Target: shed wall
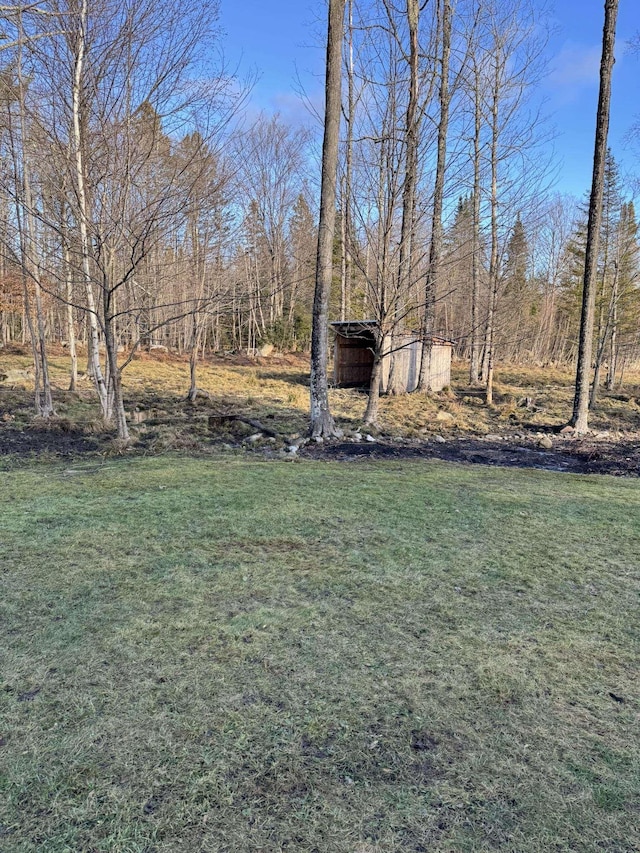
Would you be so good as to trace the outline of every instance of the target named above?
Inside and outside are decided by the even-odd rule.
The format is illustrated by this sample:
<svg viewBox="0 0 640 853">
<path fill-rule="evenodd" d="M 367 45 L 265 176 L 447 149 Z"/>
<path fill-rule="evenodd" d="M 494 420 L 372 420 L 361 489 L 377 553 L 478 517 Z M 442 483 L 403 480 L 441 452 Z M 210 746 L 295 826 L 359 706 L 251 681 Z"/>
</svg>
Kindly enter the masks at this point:
<svg viewBox="0 0 640 853">
<path fill-rule="evenodd" d="M 374 335 L 367 331 L 354 336 L 343 335 L 337 332 L 334 346 L 334 380 L 337 385 L 344 387 L 366 387 L 370 382 L 373 359 Z M 381 391 L 387 391 L 392 361 L 399 388 L 406 392 L 415 391 L 418 382 L 422 349 L 422 343 L 414 334 L 397 334 L 391 339 L 384 340 L 384 349 L 390 353 L 383 359 L 381 385 Z M 428 379 L 429 387 L 436 392 L 451 384 L 451 363 L 452 347 L 448 344 L 433 343 L 431 350 L 430 369 Z"/>
</svg>

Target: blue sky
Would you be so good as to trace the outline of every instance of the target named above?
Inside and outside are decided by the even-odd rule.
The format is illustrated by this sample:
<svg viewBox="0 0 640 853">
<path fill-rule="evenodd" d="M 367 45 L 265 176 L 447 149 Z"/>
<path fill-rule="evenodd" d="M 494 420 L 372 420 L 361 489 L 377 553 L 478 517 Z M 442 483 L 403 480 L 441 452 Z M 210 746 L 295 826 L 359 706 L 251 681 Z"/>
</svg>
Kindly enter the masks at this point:
<svg viewBox="0 0 640 853">
<path fill-rule="evenodd" d="M 291 0 L 221 0 L 221 25 L 224 31 L 224 49 L 229 61 L 240 64 L 241 73 L 254 69 L 261 76 L 252 92 L 250 110 L 279 111 L 289 121 L 308 121 L 308 116 L 297 94 L 299 78 L 311 99 L 319 100 L 321 96 L 325 3 Z M 547 110 L 558 133 L 553 143 L 561 163 L 557 190 L 582 196 L 590 185 L 604 7 L 604 0 L 557 0 L 551 19 L 555 32 L 549 44 L 550 74 L 545 83 Z M 613 81 L 612 112 L 609 142 L 623 172 L 640 173 L 634 153 L 625 139 L 636 117 L 640 117 L 640 57 L 628 54 L 624 44 L 640 30 L 640 3 L 636 0 L 622 0 L 618 20 L 616 62 Z"/>
</svg>

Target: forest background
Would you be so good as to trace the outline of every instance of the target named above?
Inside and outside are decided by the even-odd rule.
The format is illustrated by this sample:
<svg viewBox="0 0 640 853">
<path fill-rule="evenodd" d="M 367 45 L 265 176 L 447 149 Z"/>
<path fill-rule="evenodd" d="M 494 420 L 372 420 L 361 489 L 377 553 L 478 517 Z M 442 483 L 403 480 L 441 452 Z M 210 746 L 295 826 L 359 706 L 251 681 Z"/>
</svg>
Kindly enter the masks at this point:
<svg viewBox="0 0 640 853">
<path fill-rule="evenodd" d="M 196 395 L 196 362 L 202 354 L 233 352 L 257 354 L 261 347 L 304 351 L 309 346 L 317 232 L 319 138 L 322 124 L 315 87 L 298 78 L 295 95 L 273 95 L 284 110 L 257 110 L 276 77 L 263 76 L 249 53 L 237 66 L 225 63 L 217 4 L 188 3 L 161 13 L 149 2 L 78 2 L 4 7 L 1 206 L 0 343 L 32 345 L 37 413 L 48 417 L 54 412 L 46 350 L 62 343 L 70 354 L 70 389 L 77 387 L 79 370 L 93 379 L 104 418 L 128 437 L 121 373 L 139 350 L 162 347 L 191 357 L 190 396 Z M 454 341 L 456 358 L 468 361 L 470 384 L 490 383 L 493 362 L 571 367 L 577 355 L 587 202 L 567 191 L 579 189 L 551 111 L 576 116 L 570 100 L 583 89 L 590 94 L 600 55 L 565 41 L 558 53 L 559 22 L 548 4 L 530 1 L 425 3 L 413 25 L 407 4 L 347 3 L 343 76 L 343 103 L 331 319 L 376 319 L 382 329 L 415 328 Z M 624 148 L 609 151 L 598 269 L 592 405 L 602 382 L 611 391 L 638 362 L 639 266 L 633 175 L 629 173 L 635 134 L 630 107 Z M 623 69 L 622 101 L 627 109 L 626 73 L 635 63 L 633 39 L 619 46 Z M 259 18 L 247 23 L 248 44 L 262 25 Z M 582 136 L 580 151 L 591 148 L 592 132 Z M 434 239 L 440 241 L 437 270 L 433 264 Z M 592 121 L 595 109 L 579 111 L 586 122 Z M 407 185 L 414 196 L 407 215 Z M 443 131 L 443 93 L 448 121 Z M 591 35 L 597 46 L 600 22 Z"/>
</svg>

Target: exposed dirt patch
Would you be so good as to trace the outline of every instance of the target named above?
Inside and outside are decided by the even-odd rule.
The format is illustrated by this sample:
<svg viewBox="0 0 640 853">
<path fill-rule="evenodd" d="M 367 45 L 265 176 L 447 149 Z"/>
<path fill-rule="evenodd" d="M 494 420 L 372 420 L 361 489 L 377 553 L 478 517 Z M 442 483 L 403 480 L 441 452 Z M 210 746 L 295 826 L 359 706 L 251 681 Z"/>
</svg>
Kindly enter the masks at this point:
<svg viewBox="0 0 640 853">
<path fill-rule="evenodd" d="M 363 459 L 409 459 L 416 458 L 437 459 L 452 462 L 538 469 L 586 474 L 596 473 L 623 476 L 640 476 L 640 440 L 626 441 L 604 441 L 586 437 L 582 439 L 557 439 L 552 449 L 542 449 L 534 442 L 504 440 L 500 442 L 461 437 L 438 442 L 431 440 L 409 444 L 381 441 L 362 443 L 345 442 L 307 445 L 302 453 L 303 457 L 348 461 L 357 461 Z"/>
<path fill-rule="evenodd" d="M 95 438 L 86 436 L 82 429 L 70 429 L 66 431 L 28 427 L 20 428 L 9 426 L 0 426 L 0 456 L 11 456 L 21 458 L 46 454 L 61 457 L 73 457 L 96 453 L 100 447 L 100 442 Z"/>
<path fill-rule="evenodd" d="M 456 436 L 439 441 L 432 438 L 405 440 L 378 438 L 374 442 L 345 440 L 301 447 L 299 454 L 301 458 L 351 462 L 369 459 L 435 459 L 457 463 L 538 469 L 581 474 L 607 474 L 621 476 L 640 476 L 640 438 L 607 440 L 590 436 L 579 439 L 555 436 L 551 449 L 540 447 L 537 438 L 490 440 L 476 437 Z M 109 453 L 112 441 L 110 434 L 92 435 L 67 423 L 34 422 L 27 425 L 0 424 L 0 458 L 17 460 L 42 456 L 52 456 L 65 459 L 88 457 Z M 196 455 L 220 452 L 220 442 L 195 435 L 193 445 L 181 448 Z M 239 436 L 228 437 L 236 450 L 272 458 L 280 455 L 263 443 L 249 449 Z M 151 434 L 141 435 L 127 451 L 134 454 L 154 452 L 149 446 Z"/>
</svg>

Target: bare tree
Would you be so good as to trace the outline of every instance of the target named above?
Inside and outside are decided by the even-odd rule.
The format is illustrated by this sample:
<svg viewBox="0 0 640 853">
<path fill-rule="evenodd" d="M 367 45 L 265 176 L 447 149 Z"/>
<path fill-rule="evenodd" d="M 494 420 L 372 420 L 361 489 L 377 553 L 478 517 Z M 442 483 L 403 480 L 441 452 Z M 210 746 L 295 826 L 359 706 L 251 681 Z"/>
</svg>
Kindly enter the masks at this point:
<svg viewBox="0 0 640 853">
<path fill-rule="evenodd" d="M 327 368 L 328 346 L 328 314 L 333 266 L 332 259 L 336 209 L 336 193 L 341 107 L 341 73 L 344 26 L 345 0 L 329 0 L 326 65 L 324 136 L 322 154 L 322 168 L 316 278 L 313 311 L 310 393 L 311 423 L 310 428 L 312 436 L 322 438 L 338 434 L 329 406 Z"/>
<path fill-rule="evenodd" d="M 614 53 L 618 0 L 605 0 L 602 52 L 600 70 L 600 84 L 596 123 L 594 159 L 587 231 L 578 358 L 577 363 L 573 412 L 570 423 L 578 434 L 584 434 L 588 429 L 589 391 L 591 372 L 596 279 L 603 196 L 611 95 L 611 79 L 615 60 Z"/>
<path fill-rule="evenodd" d="M 425 294 L 422 355 L 417 391 L 428 391 L 428 380 L 435 321 L 436 288 L 439 276 L 442 250 L 443 230 L 442 217 L 450 104 L 449 67 L 451 50 L 452 10 L 450 0 L 438 0 L 438 29 L 441 33 L 439 109 L 436 173 L 435 178 L 429 259 L 425 284 Z"/>
</svg>

